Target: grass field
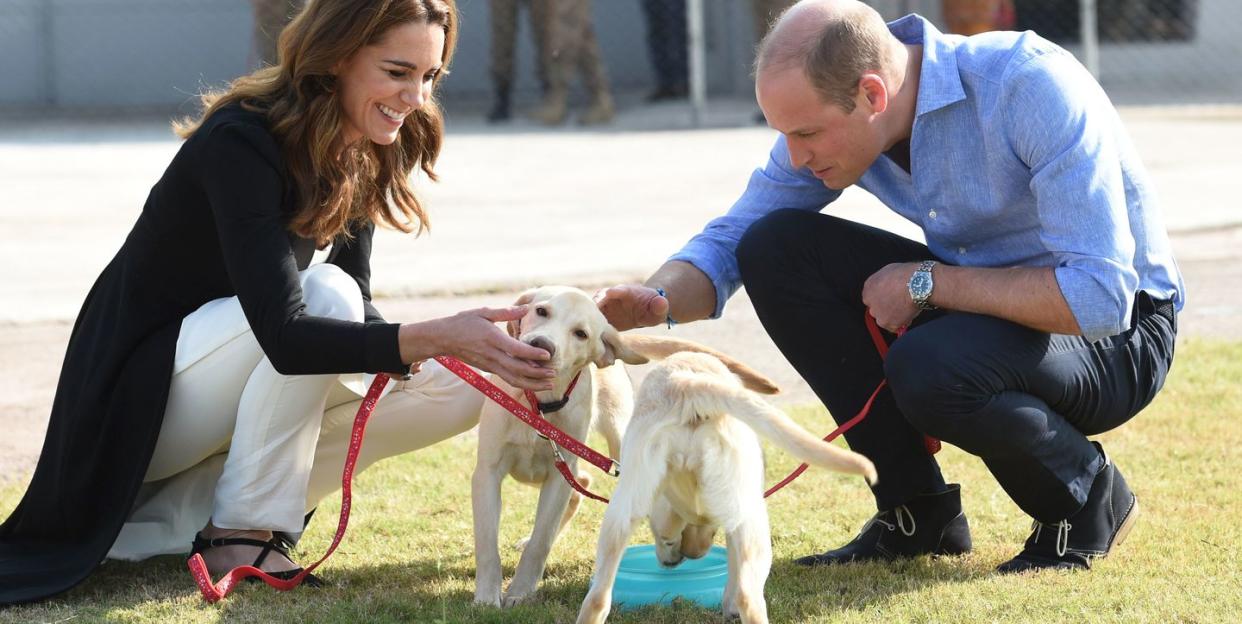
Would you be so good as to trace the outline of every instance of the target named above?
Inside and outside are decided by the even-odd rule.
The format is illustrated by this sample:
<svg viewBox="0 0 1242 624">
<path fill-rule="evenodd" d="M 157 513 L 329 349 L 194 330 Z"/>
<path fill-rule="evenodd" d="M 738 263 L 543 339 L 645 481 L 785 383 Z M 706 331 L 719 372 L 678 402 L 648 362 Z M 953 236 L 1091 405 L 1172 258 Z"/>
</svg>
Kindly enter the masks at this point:
<svg viewBox="0 0 1242 624">
<path fill-rule="evenodd" d="M 997 576 L 991 569 L 1016 552 L 1029 530 L 1029 520 L 1010 502 L 979 461 L 949 446 L 940 455 L 947 478 L 963 483 L 964 504 L 973 530 L 975 551 L 967 556 L 945 560 L 916 559 L 893 565 L 856 565 L 826 569 L 805 569 L 792 564 L 792 558 L 847 541 L 874 509 L 862 481 L 814 469 L 770 500 L 775 563 L 765 590 L 772 622 L 1236 622 L 1242 620 L 1242 454 L 1238 420 L 1242 402 L 1242 343 L 1183 342 L 1169 384 L 1156 402 L 1131 423 L 1101 439 L 1141 499 L 1143 514 L 1126 544 L 1088 573 L 1046 573 L 1030 576 Z M 164 558 L 136 564 L 108 562 L 81 586 L 53 601 L 0 611 L 0 622 L 518 622 L 571 622 L 587 589 L 603 506 L 589 501 L 554 548 L 539 596 L 533 603 L 504 611 L 473 606 L 473 562 L 469 489 L 475 441 L 468 435 L 418 453 L 386 461 L 358 478 L 350 532 L 340 550 L 321 570 L 328 587 L 284 593 L 249 584 L 218 605 L 203 604 L 180 558 Z M 533 518 L 536 490 L 507 482 L 500 543 L 510 545 L 526 534 Z M 719 614 L 680 603 L 674 607 L 615 613 L 610 622 L 724 622 Z M 329 543 L 339 508 L 336 502 L 323 505 L 301 546 L 299 561 L 314 561 Z M 790 412 L 812 432 L 829 431 L 828 417 L 822 410 L 806 408 Z M 768 451 L 770 482 L 795 465 L 785 453 Z M 6 516 L 20 498 L 21 486 L 0 489 L 0 517 Z M 506 578 L 511 577 L 519 552 L 504 549 Z M 650 539 L 645 528 L 636 533 L 636 540 Z"/>
</svg>

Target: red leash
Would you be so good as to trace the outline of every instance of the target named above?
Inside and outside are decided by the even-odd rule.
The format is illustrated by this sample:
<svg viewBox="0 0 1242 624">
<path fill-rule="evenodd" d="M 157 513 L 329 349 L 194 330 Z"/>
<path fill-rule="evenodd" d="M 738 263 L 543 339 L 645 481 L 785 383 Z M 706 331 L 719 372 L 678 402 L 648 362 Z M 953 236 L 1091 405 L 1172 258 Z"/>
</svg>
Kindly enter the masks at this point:
<svg viewBox="0 0 1242 624">
<path fill-rule="evenodd" d="M 330 547 L 321 558 L 288 580 L 278 579 L 253 566 L 240 566 L 229 571 L 217 582 L 213 583 L 201 554 L 195 554 L 186 563 L 205 600 L 211 604 L 223 599 L 245 578 L 256 577 L 278 590 L 285 591 L 295 588 L 314 570 L 333 554 L 345 536 L 352 505 L 352 480 L 367 423 L 390 377 L 379 372 L 371 385 L 356 415 L 342 475 L 342 500 L 337 529 Z M 619 466 L 616 461 L 601 454 L 565 433 L 542 417 L 538 410 L 538 403 L 531 393 L 528 397 L 534 409 L 526 408 L 459 360 L 444 355 L 435 358 L 438 362 L 535 429 L 551 444 L 556 460 L 556 466 L 568 483 L 579 493 L 592 499 L 607 503 L 608 499 L 587 491 L 573 476 L 559 447 L 563 446 L 578 456 L 613 476 L 619 476 Z M 881 382 L 858 414 L 825 437 L 824 441 L 831 441 L 858 423 L 867 415 L 876 396 L 886 384 L 886 380 Z M 866 318 L 868 329 L 881 357 L 885 357 L 888 347 L 869 313 Z M 808 464 L 802 464 L 786 478 L 765 492 L 765 498 L 782 488 L 806 470 Z M 933 454 L 941 448 L 938 440 L 925 435 L 925 441 L 929 454 Z"/>
<path fill-rule="evenodd" d="M 205 600 L 212 604 L 227 596 L 240 581 L 248 577 L 256 577 L 278 590 L 286 591 L 296 587 L 334 552 L 341 542 L 347 529 L 352 499 L 352 479 L 367 423 L 389 378 L 386 374 L 381 373 L 376 375 L 356 415 L 342 475 L 342 501 L 337 530 L 332 543 L 322 558 L 305 568 L 291 579 L 285 580 L 276 578 L 253 566 L 240 566 L 226 573 L 219 582 L 213 583 L 201 554 L 195 554 L 188 561 L 188 566 Z"/>
<path fill-rule="evenodd" d="M 536 430 L 541 436 L 548 440 L 554 454 L 556 468 L 575 491 L 594 500 L 609 503 L 608 499 L 590 492 L 580 484 L 570 471 L 560 447 L 564 447 L 575 455 L 587 461 L 612 476 L 619 476 L 619 464 L 614 460 L 598 452 L 564 432 L 542 417 L 538 409 L 538 402 L 532 391 L 526 393 L 527 400 L 531 402 L 533 408 L 527 408 L 494 384 L 457 359 L 445 356 L 437 356 L 436 361 Z M 573 387 L 572 382 L 567 394 Z"/>
<path fill-rule="evenodd" d="M 455 358 L 444 356 L 436 356 L 436 361 L 529 425 L 551 442 L 564 447 L 572 453 L 596 466 L 601 470 L 613 476 L 619 476 L 619 466 L 616 461 L 592 449 L 564 432 L 542 417 L 535 402 L 535 409 L 527 408 L 469 367 Z"/>
<path fill-rule="evenodd" d="M 829 442 L 840 436 L 863 420 L 869 412 L 875 399 L 888 382 L 884 378 L 873 392 L 858 414 L 828 434 L 823 440 Z M 865 313 L 866 326 L 876 348 L 882 359 L 886 357 L 889 348 L 881 333 L 879 328 L 870 313 Z M 785 478 L 765 492 L 764 497 L 768 497 L 794 480 L 808 468 L 808 464 L 803 463 Z M 934 454 L 940 450 L 941 446 L 940 441 L 929 436 L 924 436 L 925 446 L 929 454 Z M 897 332 L 897 336 L 901 337 L 906 331 L 906 327 L 900 327 Z"/>
</svg>

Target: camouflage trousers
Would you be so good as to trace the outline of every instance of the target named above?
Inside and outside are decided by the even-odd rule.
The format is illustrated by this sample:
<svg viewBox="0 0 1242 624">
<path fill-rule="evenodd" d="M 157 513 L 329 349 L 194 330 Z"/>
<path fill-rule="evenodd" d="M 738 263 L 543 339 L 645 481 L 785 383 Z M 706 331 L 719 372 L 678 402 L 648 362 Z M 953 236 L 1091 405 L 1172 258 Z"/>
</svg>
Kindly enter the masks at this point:
<svg viewBox="0 0 1242 624">
<path fill-rule="evenodd" d="M 277 61 L 277 43 L 279 35 L 294 15 L 298 13 L 304 5 L 305 0 L 251 0 L 254 12 L 254 52 L 262 65 L 275 65 Z"/>
<path fill-rule="evenodd" d="M 607 94 L 609 90 L 606 74 L 594 28 L 591 0 L 532 0 L 532 18 L 538 23 L 545 23 L 549 26 L 541 31 L 536 27 L 536 36 L 544 36 L 543 43 L 540 47 L 547 72 L 549 90 L 555 92 L 567 91 L 572 74 L 576 70 L 582 78 L 584 84 L 593 97 Z"/>
</svg>

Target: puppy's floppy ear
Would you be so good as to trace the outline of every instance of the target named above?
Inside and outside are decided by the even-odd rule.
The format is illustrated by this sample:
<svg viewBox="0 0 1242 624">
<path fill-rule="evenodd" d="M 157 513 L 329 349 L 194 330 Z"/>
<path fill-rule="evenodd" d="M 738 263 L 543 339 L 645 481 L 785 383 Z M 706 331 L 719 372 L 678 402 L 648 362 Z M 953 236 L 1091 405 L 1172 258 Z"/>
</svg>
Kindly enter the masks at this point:
<svg viewBox="0 0 1242 624">
<path fill-rule="evenodd" d="M 533 299 L 537 288 L 532 288 L 521 293 L 513 305 L 520 306 L 529 304 Z M 506 323 L 508 333 L 511 337 L 517 339 L 520 333 L 520 320 L 511 320 Z"/>
<path fill-rule="evenodd" d="M 618 331 L 610 325 L 607 325 L 601 335 L 601 340 L 604 347 L 602 355 L 594 362 L 597 367 L 603 368 L 611 365 L 618 359 L 628 364 L 644 364 L 648 362 L 648 358 L 629 348 L 624 339 Z"/>
</svg>

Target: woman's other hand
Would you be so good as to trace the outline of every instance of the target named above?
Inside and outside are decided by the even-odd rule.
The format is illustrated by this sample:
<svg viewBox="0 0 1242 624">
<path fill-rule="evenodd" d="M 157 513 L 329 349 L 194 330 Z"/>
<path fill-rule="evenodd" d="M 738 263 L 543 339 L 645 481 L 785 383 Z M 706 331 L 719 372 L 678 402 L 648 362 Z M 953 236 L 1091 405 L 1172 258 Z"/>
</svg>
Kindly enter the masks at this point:
<svg viewBox="0 0 1242 624">
<path fill-rule="evenodd" d="M 550 356 L 546 351 L 526 344 L 511 337 L 495 324 L 523 318 L 527 306 L 513 306 L 505 308 L 481 308 L 463 311 L 453 316 L 423 322 L 402 325 L 400 332 L 401 353 L 404 361 L 415 361 L 439 355 L 451 355 L 472 366 L 497 375 L 515 387 L 533 390 L 544 390 L 553 388 L 554 371 L 542 365 Z"/>
</svg>

